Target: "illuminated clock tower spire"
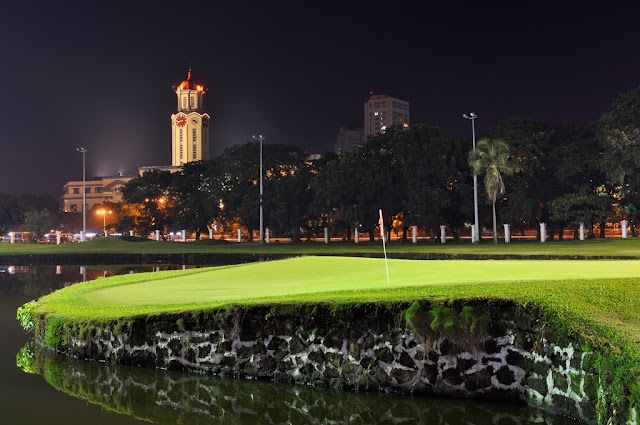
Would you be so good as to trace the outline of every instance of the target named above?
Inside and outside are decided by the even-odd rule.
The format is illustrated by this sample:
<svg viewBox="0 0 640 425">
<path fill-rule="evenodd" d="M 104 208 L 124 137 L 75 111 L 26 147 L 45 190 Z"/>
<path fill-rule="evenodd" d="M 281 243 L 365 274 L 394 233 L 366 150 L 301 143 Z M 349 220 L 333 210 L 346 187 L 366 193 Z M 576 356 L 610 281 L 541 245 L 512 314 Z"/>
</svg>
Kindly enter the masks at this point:
<svg viewBox="0 0 640 425">
<path fill-rule="evenodd" d="M 188 70 L 187 79 L 173 88 L 177 96 L 177 113 L 171 115 L 172 131 L 172 166 L 181 166 L 187 162 L 209 159 L 209 128 L 210 116 L 203 111 L 203 96 L 205 92 L 204 86 L 191 80 L 191 65 Z"/>
</svg>

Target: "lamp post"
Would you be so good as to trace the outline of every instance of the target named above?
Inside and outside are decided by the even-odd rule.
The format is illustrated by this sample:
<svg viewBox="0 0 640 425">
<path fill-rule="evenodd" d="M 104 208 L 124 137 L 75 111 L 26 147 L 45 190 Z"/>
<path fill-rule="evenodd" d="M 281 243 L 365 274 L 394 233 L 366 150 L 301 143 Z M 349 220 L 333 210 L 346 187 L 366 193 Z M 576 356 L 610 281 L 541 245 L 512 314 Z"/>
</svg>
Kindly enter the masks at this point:
<svg viewBox="0 0 640 425">
<path fill-rule="evenodd" d="M 259 207 L 259 224 L 260 230 L 259 243 L 264 243 L 264 232 L 263 209 L 263 143 L 264 137 L 261 135 L 255 136 L 255 135 L 251 138 L 260 142 L 260 167 L 259 188 L 260 192 Z"/>
<path fill-rule="evenodd" d="M 103 233 L 105 237 L 107 236 L 106 227 L 106 213 L 110 214 L 113 212 L 110 210 L 108 211 L 103 208 L 103 209 L 97 211 L 97 212 L 99 215 L 103 215 Z"/>
<path fill-rule="evenodd" d="M 474 192 L 474 237 L 472 241 L 474 243 L 479 243 L 481 239 L 479 231 L 478 204 L 477 179 L 477 175 L 474 170 L 473 178 Z M 465 119 L 471 120 L 472 126 L 472 144 L 474 152 L 476 148 L 475 125 L 475 120 L 477 116 L 473 111 L 468 114 L 462 114 Z"/>
<path fill-rule="evenodd" d="M 86 163 L 85 159 L 87 150 L 83 147 L 79 147 L 75 150 L 82 153 L 83 165 L 83 203 L 82 207 L 83 217 L 83 231 L 81 239 L 83 243 L 86 239 Z"/>
</svg>

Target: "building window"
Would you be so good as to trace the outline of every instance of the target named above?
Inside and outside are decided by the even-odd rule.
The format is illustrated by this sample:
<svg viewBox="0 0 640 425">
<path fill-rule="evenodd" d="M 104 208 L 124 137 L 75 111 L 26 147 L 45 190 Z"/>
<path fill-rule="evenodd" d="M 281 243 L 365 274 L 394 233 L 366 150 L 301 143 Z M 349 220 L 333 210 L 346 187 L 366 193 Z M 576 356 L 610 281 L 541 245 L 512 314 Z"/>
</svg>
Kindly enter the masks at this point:
<svg viewBox="0 0 640 425">
<path fill-rule="evenodd" d="M 192 151 L 193 149 L 192 155 L 192 159 L 195 160 L 197 159 L 196 154 L 197 156 L 197 132 L 195 128 L 193 129 L 192 130 Z"/>
<path fill-rule="evenodd" d="M 73 194 L 79 194 L 79 188 L 73 188 Z"/>
<path fill-rule="evenodd" d="M 103 192 L 103 188 L 101 187 L 96 187 L 95 192 L 97 193 L 101 193 Z"/>
<path fill-rule="evenodd" d="M 183 96 L 182 99 L 182 108 L 185 109 L 187 108 L 187 96 Z"/>
<path fill-rule="evenodd" d="M 85 188 L 85 193 L 91 193 L 91 189 L 92 188 L 89 187 Z"/>
<path fill-rule="evenodd" d="M 183 158 L 183 132 L 182 127 L 179 131 L 179 156 L 180 164 L 182 164 Z"/>
<path fill-rule="evenodd" d="M 190 99 L 190 106 L 191 108 L 195 107 L 195 96 L 191 96 Z"/>
<path fill-rule="evenodd" d="M 71 204 L 70 207 L 70 211 L 76 213 L 74 212 L 78 212 L 77 204 Z"/>
</svg>

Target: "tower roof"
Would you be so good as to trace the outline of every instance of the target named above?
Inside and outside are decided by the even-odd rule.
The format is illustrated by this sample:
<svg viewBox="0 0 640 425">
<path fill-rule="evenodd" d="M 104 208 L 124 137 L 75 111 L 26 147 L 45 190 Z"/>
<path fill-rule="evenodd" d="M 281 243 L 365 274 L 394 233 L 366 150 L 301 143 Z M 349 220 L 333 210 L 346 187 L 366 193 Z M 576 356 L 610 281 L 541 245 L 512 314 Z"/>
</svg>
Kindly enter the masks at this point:
<svg viewBox="0 0 640 425">
<path fill-rule="evenodd" d="M 187 89 L 194 90 L 204 93 L 205 89 L 204 85 L 196 83 L 192 81 L 191 80 L 191 66 L 189 66 L 188 75 L 187 74 L 187 79 L 181 82 L 180 84 L 173 87 L 175 91 L 184 90 L 189 90 Z"/>
</svg>

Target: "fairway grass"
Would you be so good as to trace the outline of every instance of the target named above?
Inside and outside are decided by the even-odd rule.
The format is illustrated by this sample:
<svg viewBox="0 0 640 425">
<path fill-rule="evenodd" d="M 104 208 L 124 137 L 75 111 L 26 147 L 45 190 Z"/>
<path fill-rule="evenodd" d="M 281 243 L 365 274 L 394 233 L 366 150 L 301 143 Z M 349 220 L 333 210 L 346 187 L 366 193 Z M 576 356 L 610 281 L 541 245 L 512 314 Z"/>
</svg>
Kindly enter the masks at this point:
<svg viewBox="0 0 640 425">
<path fill-rule="evenodd" d="M 181 271 L 172 271 L 113 277 L 71 286 L 42 298 L 38 303 L 37 312 L 63 316 L 70 320 L 103 319 L 108 320 L 148 314 L 215 309 L 233 304 L 390 302 L 409 301 L 422 298 L 443 299 L 470 298 L 507 298 L 522 302 L 534 302 L 576 318 L 577 322 L 597 322 L 623 334 L 625 338 L 637 344 L 640 340 L 640 309 L 637 302 L 640 295 L 640 261 L 630 260 L 573 261 L 499 260 L 469 261 L 429 261 L 389 260 L 390 284 L 386 280 L 384 259 L 337 257 L 313 257 L 309 256 L 276 261 Z"/>
</svg>

